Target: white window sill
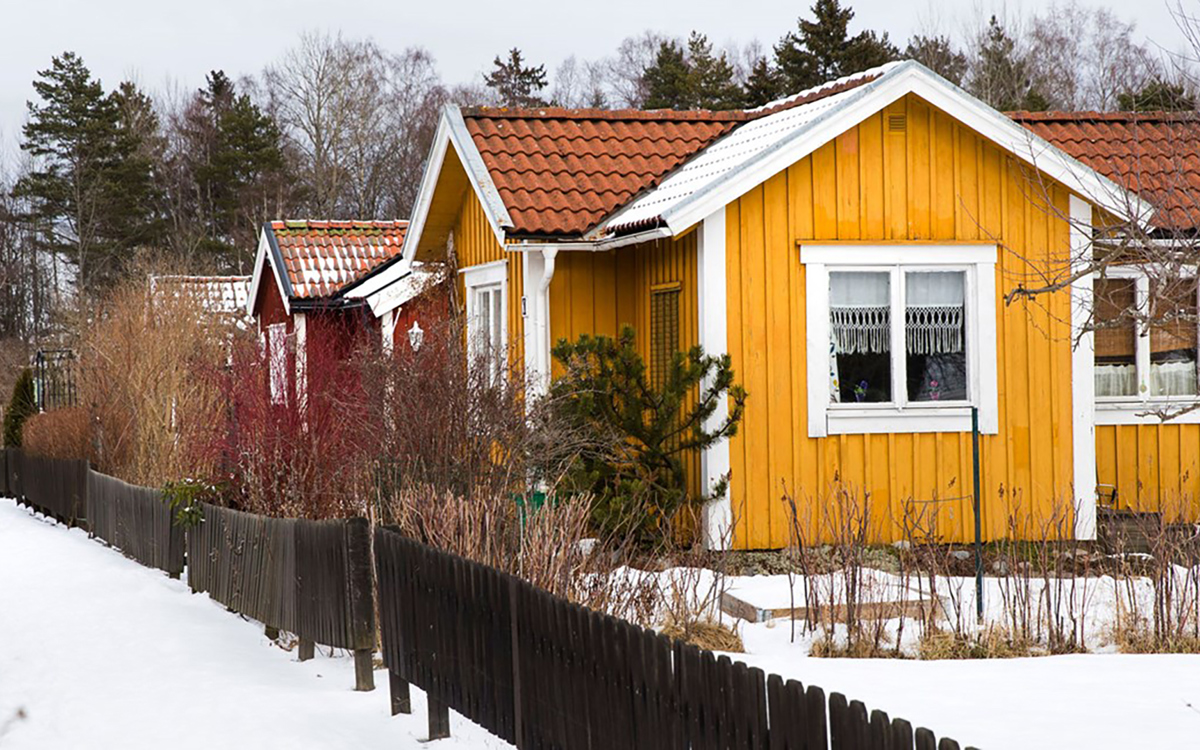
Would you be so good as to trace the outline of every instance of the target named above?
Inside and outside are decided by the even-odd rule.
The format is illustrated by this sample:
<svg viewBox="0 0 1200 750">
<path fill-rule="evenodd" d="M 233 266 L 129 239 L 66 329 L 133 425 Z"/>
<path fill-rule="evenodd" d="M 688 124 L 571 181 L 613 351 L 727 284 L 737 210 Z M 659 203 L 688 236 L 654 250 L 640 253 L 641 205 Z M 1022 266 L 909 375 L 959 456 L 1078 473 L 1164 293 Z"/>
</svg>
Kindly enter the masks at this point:
<svg viewBox="0 0 1200 750">
<path fill-rule="evenodd" d="M 904 409 L 889 407 L 850 408 L 831 406 L 826 413 L 828 435 L 850 434 L 926 433 L 949 432 L 970 432 L 972 427 L 970 406 L 940 407 L 911 407 Z M 985 432 L 981 425 L 981 433 Z"/>
<path fill-rule="evenodd" d="M 1164 411 L 1169 414 L 1186 408 L 1197 401 L 1189 398 L 1176 398 L 1159 400 L 1153 399 L 1145 401 L 1097 401 L 1095 411 L 1095 425 L 1131 425 L 1188 424 L 1200 424 L 1200 407 L 1166 420 L 1151 412 Z"/>
</svg>

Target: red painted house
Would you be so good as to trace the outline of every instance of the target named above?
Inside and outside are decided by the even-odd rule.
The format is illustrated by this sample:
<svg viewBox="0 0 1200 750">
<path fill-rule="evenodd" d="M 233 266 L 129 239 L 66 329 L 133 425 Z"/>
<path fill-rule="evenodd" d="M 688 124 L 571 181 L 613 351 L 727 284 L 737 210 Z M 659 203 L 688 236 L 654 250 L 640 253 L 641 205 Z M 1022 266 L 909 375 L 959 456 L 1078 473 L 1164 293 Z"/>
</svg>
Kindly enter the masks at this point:
<svg viewBox="0 0 1200 750">
<path fill-rule="evenodd" d="M 402 261 L 400 253 L 408 221 L 329 221 L 301 220 L 297 221 L 273 221 L 263 226 L 246 304 L 247 312 L 255 319 L 265 355 L 269 358 L 272 396 L 285 401 L 291 382 L 302 382 L 308 352 L 317 342 L 347 349 L 356 341 L 383 341 L 389 346 L 395 325 L 374 315 L 358 288 L 376 272 Z M 426 300 L 428 270 L 417 268 L 400 275 L 406 280 L 401 295 L 412 319 L 407 323 L 428 326 L 420 317 L 433 315 L 444 306 Z"/>
</svg>

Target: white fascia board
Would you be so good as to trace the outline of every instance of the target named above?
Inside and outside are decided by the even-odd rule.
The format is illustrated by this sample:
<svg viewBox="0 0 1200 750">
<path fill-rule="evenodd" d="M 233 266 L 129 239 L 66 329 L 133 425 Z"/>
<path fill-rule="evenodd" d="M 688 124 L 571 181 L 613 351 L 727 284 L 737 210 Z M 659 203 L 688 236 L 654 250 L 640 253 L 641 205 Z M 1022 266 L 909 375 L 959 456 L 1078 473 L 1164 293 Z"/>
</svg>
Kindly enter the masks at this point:
<svg viewBox="0 0 1200 750">
<path fill-rule="evenodd" d="M 273 255 L 270 251 L 270 244 L 267 236 L 268 228 L 264 226 L 260 231 L 260 237 L 256 254 L 255 264 L 247 296 L 246 311 L 248 317 L 253 317 L 264 263 L 270 267 L 286 313 L 291 314 L 289 296 L 286 291 L 280 276 L 280 271 L 275 266 Z"/>
<path fill-rule="evenodd" d="M 1071 285 L 1071 323 L 1075 345 L 1072 350 L 1071 381 L 1072 409 L 1072 460 L 1074 520 L 1075 539 L 1095 539 L 1097 525 L 1097 474 L 1095 428 L 1098 415 L 1095 402 L 1094 335 L 1089 326 L 1094 311 L 1093 275 L 1085 272 L 1091 252 L 1092 207 L 1084 200 L 1072 195 L 1069 200 L 1071 263 L 1079 276 Z"/>
<path fill-rule="evenodd" d="M 663 212 L 662 219 L 675 233 L 685 229 L 811 153 L 907 94 L 915 94 L 1092 202 L 1119 216 L 1145 221 L 1152 213 L 1149 204 L 1013 121 L 914 61 L 908 61 L 850 93 L 842 104 L 817 117 L 789 136 Z M 621 223 L 617 214 L 606 225 Z"/>
<path fill-rule="evenodd" d="M 372 302 L 371 297 L 407 274 L 424 231 L 437 183 L 442 171 L 448 149 L 453 146 L 464 167 L 468 180 L 480 201 L 490 226 L 498 242 L 504 247 L 507 229 L 513 226 L 512 220 L 468 131 L 460 110 L 455 105 L 446 105 L 443 110 L 423 174 L 417 198 L 401 251 L 402 260 L 361 285 L 346 296 L 367 297 L 369 305 L 377 317 L 393 309 L 378 299 Z"/>
</svg>

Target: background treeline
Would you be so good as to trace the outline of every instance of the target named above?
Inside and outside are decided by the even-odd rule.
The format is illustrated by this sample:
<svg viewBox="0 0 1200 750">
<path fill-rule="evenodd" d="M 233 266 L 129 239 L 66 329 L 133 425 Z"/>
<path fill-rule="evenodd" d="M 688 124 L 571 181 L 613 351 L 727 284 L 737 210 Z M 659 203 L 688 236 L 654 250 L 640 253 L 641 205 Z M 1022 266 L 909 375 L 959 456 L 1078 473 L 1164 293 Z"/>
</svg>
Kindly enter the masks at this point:
<svg viewBox="0 0 1200 750">
<path fill-rule="evenodd" d="M 408 216 L 420 179 L 422 165 L 443 104 L 612 108 L 737 108 L 758 106 L 786 94 L 895 59 L 915 58 L 999 109 L 1195 109 L 1188 61 L 1135 38 L 1135 27 L 1110 11 L 1068 2 L 1039 7 L 1020 17 L 975 16 L 956 32 L 926 31 L 900 43 L 881 28 L 850 32 L 854 11 L 839 0 L 819 0 L 770 46 L 754 41 L 718 49 L 700 29 L 681 39 L 648 30 L 627 38 L 607 57 L 591 60 L 568 57 L 551 72 L 514 48 L 496 55 L 488 72 L 471 82 L 453 86 L 442 79 L 435 60 L 425 49 L 386 50 L 374 42 L 318 33 L 302 35 L 286 54 L 258 74 L 239 77 L 215 68 L 198 90 L 148 91 L 133 81 L 102 85 L 78 55 L 65 51 L 36 73 L 16 156 L 0 168 L 0 341 L 39 342 L 57 330 L 56 315 L 125 276 L 139 256 L 149 253 L 196 272 L 249 273 L 258 225 L 276 217 L 392 218 Z"/>
</svg>

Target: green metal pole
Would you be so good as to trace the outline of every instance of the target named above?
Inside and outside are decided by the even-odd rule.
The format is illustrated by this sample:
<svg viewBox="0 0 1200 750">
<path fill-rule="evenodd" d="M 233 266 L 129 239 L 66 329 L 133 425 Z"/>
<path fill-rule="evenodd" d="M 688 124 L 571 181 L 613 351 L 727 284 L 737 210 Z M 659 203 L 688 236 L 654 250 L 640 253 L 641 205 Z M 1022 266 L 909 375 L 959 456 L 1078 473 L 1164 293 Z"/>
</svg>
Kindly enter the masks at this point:
<svg viewBox="0 0 1200 750">
<path fill-rule="evenodd" d="M 982 623 L 984 618 L 983 599 L 983 574 L 981 513 L 979 432 L 978 415 L 978 407 L 972 407 L 972 438 L 973 460 L 974 498 L 974 523 L 975 541 L 974 546 L 977 622 Z"/>
</svg>

